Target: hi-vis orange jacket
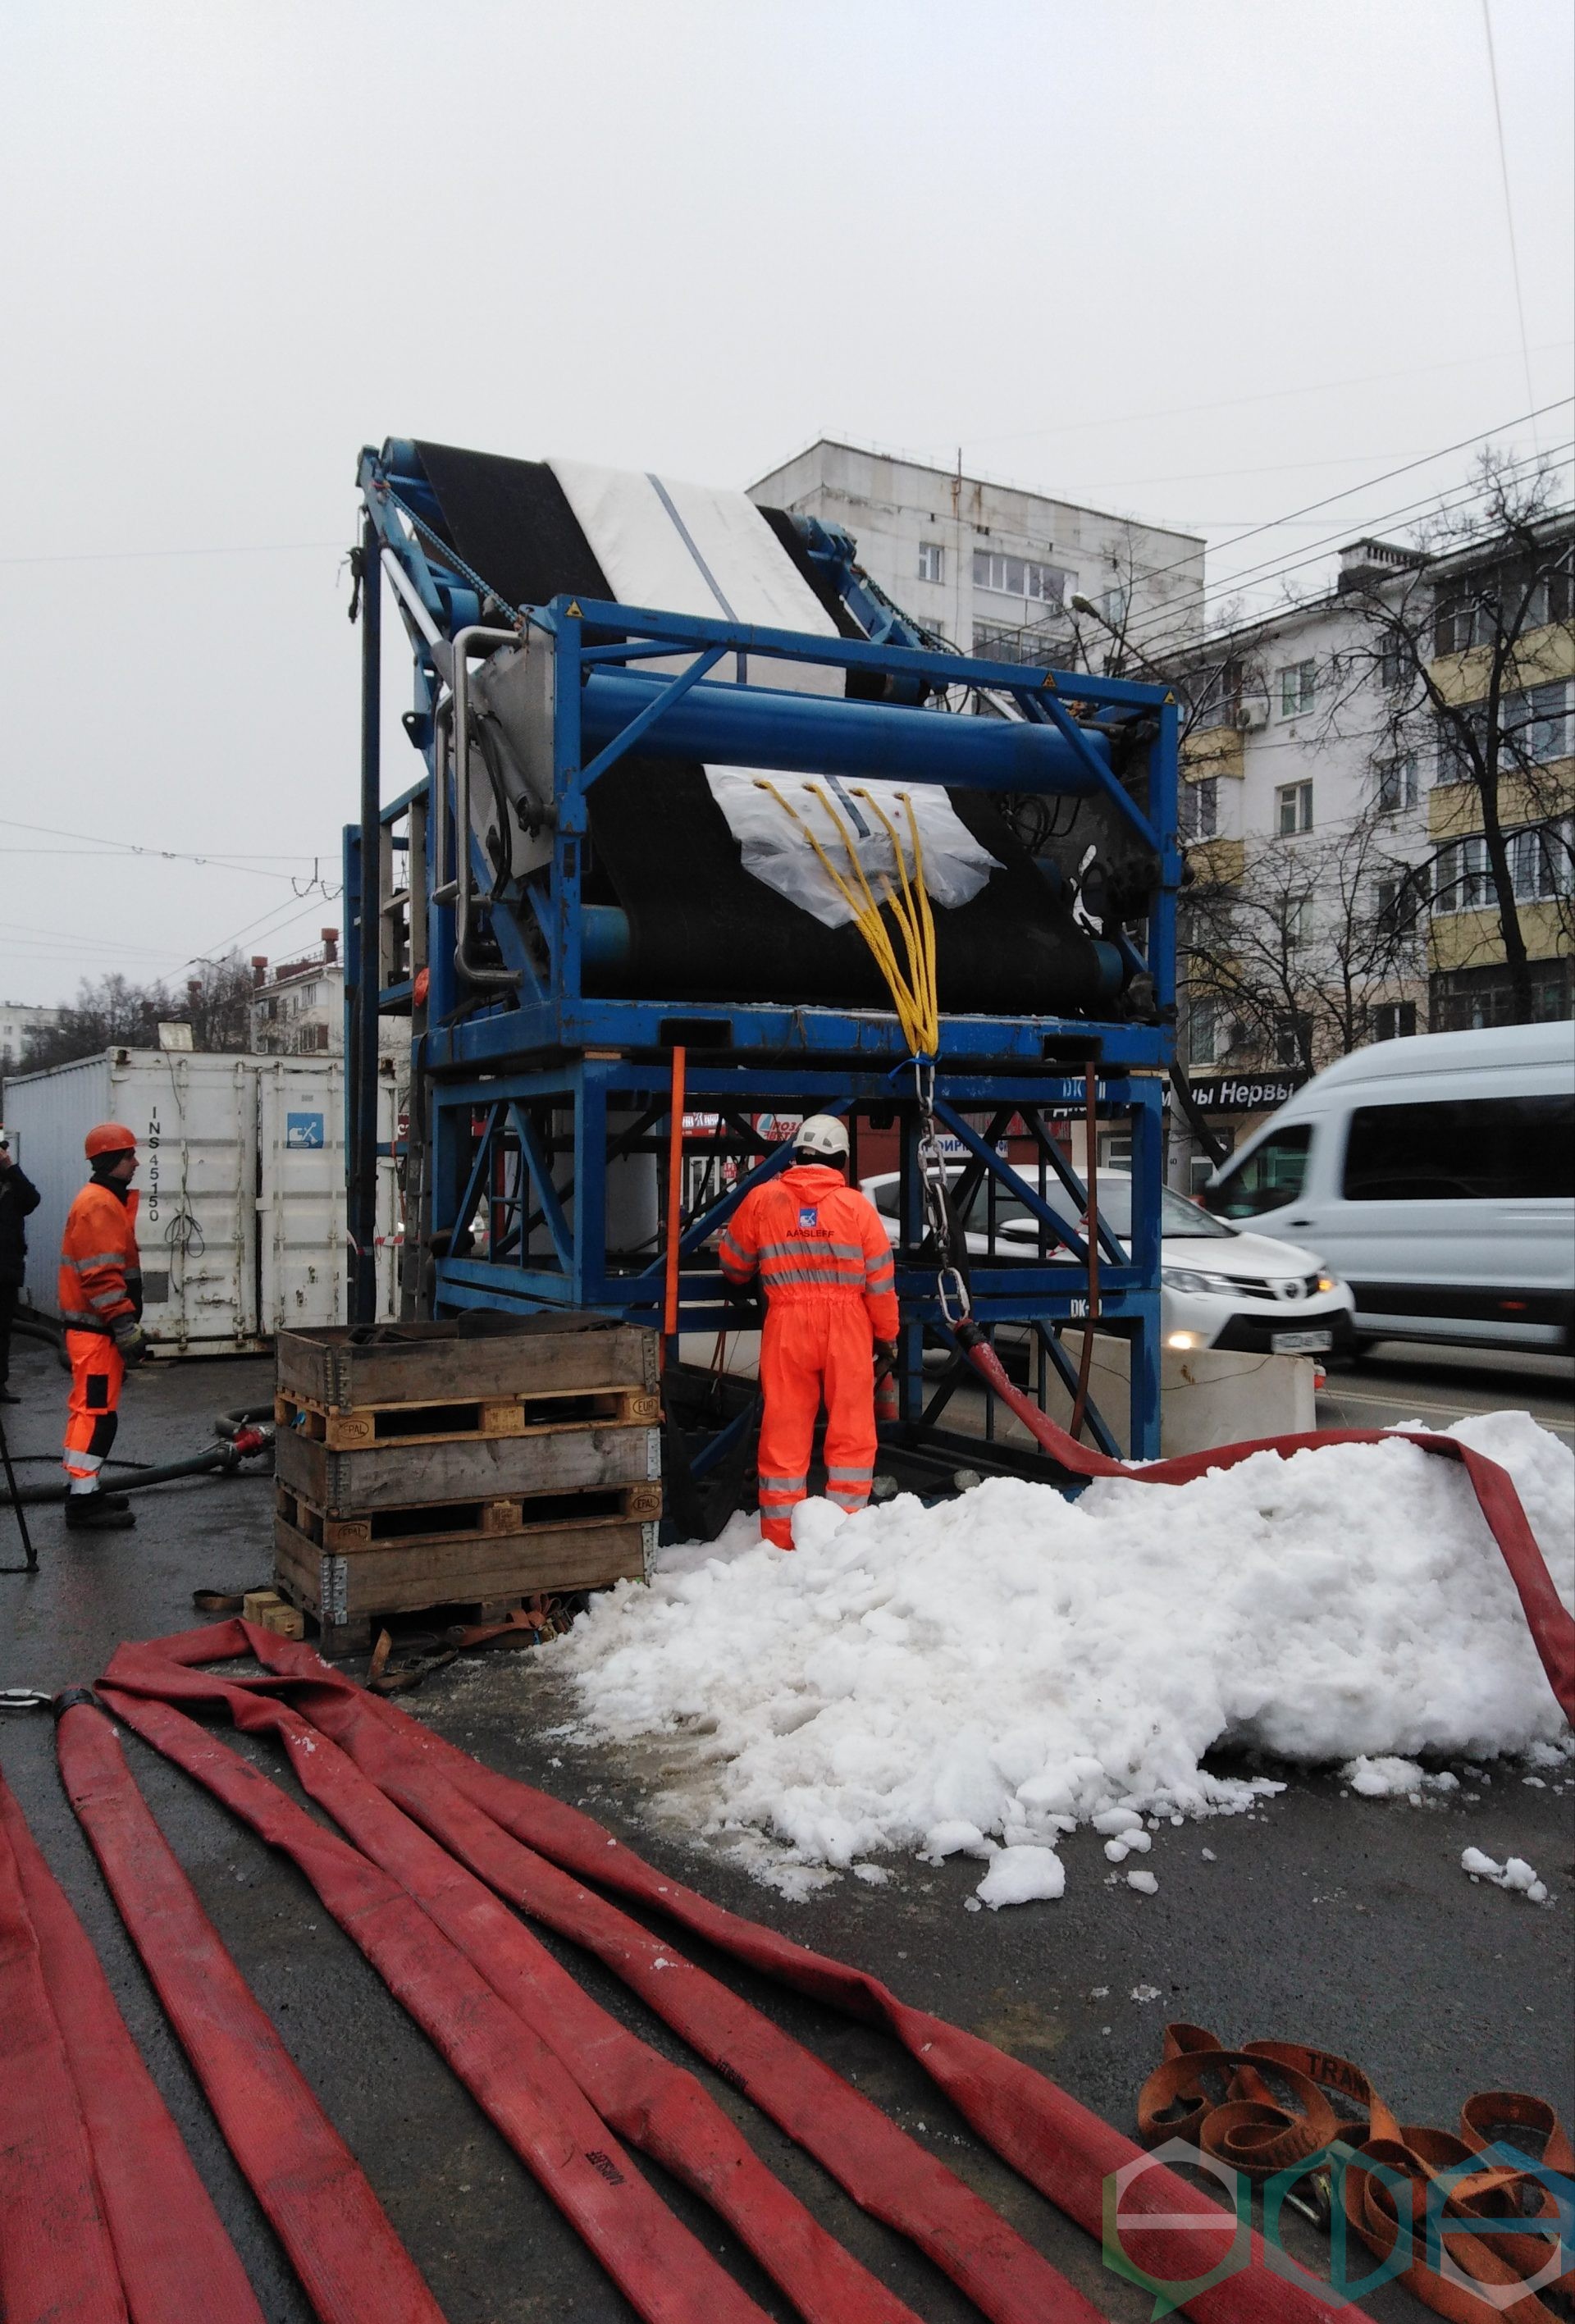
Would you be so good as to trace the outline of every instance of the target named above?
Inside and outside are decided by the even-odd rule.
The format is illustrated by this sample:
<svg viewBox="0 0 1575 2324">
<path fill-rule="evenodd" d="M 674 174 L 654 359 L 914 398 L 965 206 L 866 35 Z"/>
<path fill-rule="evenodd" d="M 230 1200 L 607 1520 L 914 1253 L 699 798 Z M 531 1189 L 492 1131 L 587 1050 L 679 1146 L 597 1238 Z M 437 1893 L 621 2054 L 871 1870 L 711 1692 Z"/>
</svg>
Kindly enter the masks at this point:
<svg viewBox="0 0 1575 2324">
<path fill-rule="evenodd" d="M 770 1308 L 825 1301 L 858 1303 L 865 1309 L 874 1340 L 893 1340 L 899 1327 L 892 1250 L 879 1213 L 865 1194 L 845 1184 L 840 1172 L 822 1165 L 796 1164 L 747 1194 L 720 1240 L 722 1268 L 732 1282 L 742 1285 L 758 1270 Z"/>
<path fill-rule="evenodd" d="M 96 1179 L 83 1187 L 72 1204 L 64 1230 L 58 1282 L 58 1305 L 66 1330 L 112 1334 L 117 1323 L 140 1318 L 143 1302 L 140 1257 L 134 1231 L 139 1195 L 130 1190 L 124 1198 Z"/>
</svg>

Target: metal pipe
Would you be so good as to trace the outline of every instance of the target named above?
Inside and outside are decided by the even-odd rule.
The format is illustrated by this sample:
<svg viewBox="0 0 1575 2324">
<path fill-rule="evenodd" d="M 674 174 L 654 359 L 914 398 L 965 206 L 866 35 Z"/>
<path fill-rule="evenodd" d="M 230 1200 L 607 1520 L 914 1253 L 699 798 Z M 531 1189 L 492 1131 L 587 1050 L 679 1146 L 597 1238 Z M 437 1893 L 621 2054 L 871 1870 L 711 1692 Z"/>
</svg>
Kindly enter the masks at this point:
<svg viewBox="0 0 1575 2324">
<path fill-rule="evenodd" d="M 473 624 L 457 632 L 453 642 L 453 701 L 452 740 L 455 793 L 455 847 L 456 968 L 473 983 L 514 990 L 520 980 L 515 971 L 473 964 L 466 953 L 474 894 L 470 860 L 471 825 L 470 807 L 467 665 L 471 650 L 520 643 L 516 632 Z"/>
<path fill-rule="evenodd" d="M 375 1321 L 375 1232 L 379 997 L 382 968 L 381 662 L 382 564 L 378 534 L 369 512 L 364 517 L 362 540 L 362 707 L 358 957 L 359 975 L 355 1018 L 357 1047 L 351 1061 L 355 1086 L 347 1090 L 348 1126 L 353 1129 L 348 1210 L 352 1253 L 349 1307 L 353 1323 L 364 1324 Z"/>
<path fill-rule="evenodd" d="M 958 784 L 990 790 L 1088 795 L 1099 788 L 1096 774 L 1074 744 L 1050 726 L 853 702 L 831 697 L 704 681 L 694 685 L 639 739 L 640 754 L 784 770 Z M 582 732 L 587 755 L 600 751 L 645 710 L 668 680 L 600 666 L 588 674 L 581 696 Z M 1109 764 L 1109 739 L 1096 728 L 1082 731 L 1095 757 Z"/>
<path fill-rule="evenodd" d="M 684 1046 L 675 1046 L 672 1051 L 669 1108 L 668 1173 L 664 1273 L 664 1334 L 668 1342 L 668 1360 L 676 1364 L 678 1355 L 679 1305 L 683 1187 L 682 1184 L 686 1054 Z"/>
<path fill-rule="evenodd" d="M 447 783 L 451 755 L 453 698 L 451 694 L 438 704 L 434 713 L 434 756 L 433 809 L 435 823 L 431 837 L 432 873 L 432 902 L 436 905 L 453 904 L 457 890 L 447 862 L 447 844 L 449 818 Z"/>
<path fill-rule="evenodd" d="M 391 549 L 385 545 L 382 551 L 382 564 L 401 600 L 433 652 L 434 660 L 442 676 L 448 676 L 452 651 Z"/>
</svg>

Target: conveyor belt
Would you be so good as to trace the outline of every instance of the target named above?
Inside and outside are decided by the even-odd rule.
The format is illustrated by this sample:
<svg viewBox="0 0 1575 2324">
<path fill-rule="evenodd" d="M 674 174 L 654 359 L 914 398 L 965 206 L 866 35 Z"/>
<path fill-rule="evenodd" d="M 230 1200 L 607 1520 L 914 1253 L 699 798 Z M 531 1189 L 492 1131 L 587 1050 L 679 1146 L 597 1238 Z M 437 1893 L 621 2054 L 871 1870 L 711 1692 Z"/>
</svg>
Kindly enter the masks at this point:
<svg viewBox="0 0 1575 2324">
<path fill-rule="evenodd" d="M 633 951 L 629 966 L 586 976 L 591 990 L 628 997 L 819 1002 L 887 1010 L 889 1001 L 862 940 L 852 926 L 831 930 L 750 875 L 699 765 L 629 758 L 612 768 L 591 791 L 586 899 L 619 905 L 630 920 Z M 991 803 L 977 791 L 949 790 L 956 814 L 1003 866 L 967 906 L 935 911 L 940 991 L 945 1010 L 1071 1015 L 1108 1011 L 1094 948 Z M 456 553 L 513 605 L 540 604 L 564 590 L 612 601 L 613 593 L 550 466 L 421 442 L 417 449 Z M 844 634 L 859 634 L 841 602 L 814 570 L 788 519 L 769 511 L 766 521 Z"/>
</svg>

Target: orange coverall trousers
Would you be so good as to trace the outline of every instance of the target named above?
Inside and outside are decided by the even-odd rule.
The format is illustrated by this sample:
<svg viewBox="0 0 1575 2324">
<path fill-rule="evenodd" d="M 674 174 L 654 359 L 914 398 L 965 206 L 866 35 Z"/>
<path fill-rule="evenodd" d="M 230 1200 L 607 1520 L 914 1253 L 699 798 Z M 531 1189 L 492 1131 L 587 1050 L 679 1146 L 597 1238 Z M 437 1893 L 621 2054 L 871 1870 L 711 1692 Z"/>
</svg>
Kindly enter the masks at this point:
<svg viewBox="0 0 1575 2324">
<path fill-rule="evenodd" d="M 870 1496 L 877 1449 L 873 1354 L 876 1335 L 894 1339 L 899 1327 L 892 1250 L 882 1220 L 866 1195 L 844 1184 L 841 1172 L 823 1164 L 797 1163 L 747 1194 L 720 1241 L 721 1268 L 731 1282 L 742 1286 L 758 1271 L 768 1305 L 760 1342 L 760 1373 L 764 1406 L 758 1459 L 761 1536 L 780 1549 L 792 1549 L 792 1508 L 806 1498 L 815 1422 L 823 1399 L 828 1415 L 824 1445 L 828 1498 L 849 1513 L 862 1508 Z"/>
<path fill-rule="evenodd" d="M 114 1340 L 106 1333 L 67 1330 L 64 1340 L 71 1368 L 71 1386 L 63 1447 L 63 1465 L 69 1480 L 79 1480 L 97 1477 L 115 1441 L 118 1425 L 118 1406 L 126 1367 Z"/>
<path fill-rule="evenodd" d="M 759 1372 L 765 1402 L 758 1453 L 761 1536 L 781 1549 L 792 1548 L 792 1507 L 805 1499 L 816 1418 L 823 1400 L 828 1416 L 824 1441 L 828 1498 L 848 1512 L 861 1508 L 868 1501 L 877 1453 L 872 1327 L 863 1301 L 833 1294 L 823 1299 L 770 1304 L 762 1331 Z"/>
</svg>

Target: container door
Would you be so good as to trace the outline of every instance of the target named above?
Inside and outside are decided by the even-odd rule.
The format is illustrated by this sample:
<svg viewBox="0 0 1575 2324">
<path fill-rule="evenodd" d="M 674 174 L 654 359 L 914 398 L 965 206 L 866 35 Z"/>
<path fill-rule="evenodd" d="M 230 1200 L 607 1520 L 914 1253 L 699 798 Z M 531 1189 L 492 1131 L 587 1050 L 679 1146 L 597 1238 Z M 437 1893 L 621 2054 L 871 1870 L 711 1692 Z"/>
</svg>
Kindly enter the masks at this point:
<svg viewBox="0 0 1575 2324">
<path fill-rule="evenodd" d="M 246 1343 L 254 1335 L 253 1262 L 253 1143 L 251 1059 L 169 1052 L 135 1052 L 111 1071 L 111 1115 L 136 1130 L 142 1157 L 137 1233 L 143 1270 L 144 1326 L 158 1351 L 172 1353 L 225 1351 Z"/>
<path fill-rule="evenodd" d="M 401 1164 L 408 1127 L 408 1090 L 388 1076 L 386 1067 L 378 1083 L 378 1133 L 380 1150 L 377 1176 L 376 1213 L 376 1312 L 379 1322 L 397 1320 L 400 1314 L 400 1275 L 404 1231 Z"/>
<path fill-rule="evenodd" d="M 345 1322 L 345 1222 L 343 1065 L 337 1058 L 256 1060 L 259 1165 L 257 1214 L 261 1328 L 266 1334 Z"/>
</svg>

